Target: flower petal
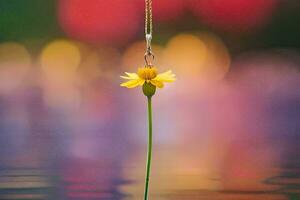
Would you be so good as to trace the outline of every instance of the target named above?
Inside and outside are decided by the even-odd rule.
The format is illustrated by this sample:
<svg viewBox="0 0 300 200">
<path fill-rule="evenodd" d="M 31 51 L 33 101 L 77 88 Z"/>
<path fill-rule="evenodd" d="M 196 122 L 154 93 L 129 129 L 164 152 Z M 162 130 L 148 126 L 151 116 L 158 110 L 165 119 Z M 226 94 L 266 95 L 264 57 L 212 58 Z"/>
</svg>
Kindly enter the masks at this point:
<svg viewBox="0 0 300 200">
<path fill-rule="evenodd" d="M 127 74 L 129 78 L 134 79 L 138 79 L 139 78 L 138 74 L 134 73 L 131 73 L 125 72 L 126 76 Z"/>
<path fill-rule="evenodd" d="M 153 80 L 156 80 L 162 82 L 172 82 L 176 80 L 175 75 L 176 74 L 173 74 L 171 70 L 168 71 L 157 75 Z"/>
<path fill-rule="evenodd" d="M 152 79 L 156 81 L 167 82 L 174 82 L 176 79 L 172 77 L 157 77 L 154 79 Z"/>
<path fill-rule="evenodd" d="M 128 76 L 119 76 L 122 78 L 128 80 L 134 80 L 139 79 L 138 75 L 135 73 L 130 73 L 126 72 L 124 73 Z"/>
<path fill-rule="evenodd" d="M 162 81 L 152 79 L 151 81 L 150 79 L 150 83 L 154 85 L 159 88 L 163 88 L 164 86 L 163 82 L 160 82 Z"/>
<path fill-rule="evenodd" d="M 132 80 L 132 78 L 127 76 L 120 76 L 121 78 L 129 80 Z"/>
<path fill-rule="evenodd" d="M 135 79 L 133 80 L 132 80 L 122 83 L 121 86 L 129 88 L 133 88 L 139 86 L 139 85 L 143 85 L 145 81 L 141 79 Z"/>
</svg>

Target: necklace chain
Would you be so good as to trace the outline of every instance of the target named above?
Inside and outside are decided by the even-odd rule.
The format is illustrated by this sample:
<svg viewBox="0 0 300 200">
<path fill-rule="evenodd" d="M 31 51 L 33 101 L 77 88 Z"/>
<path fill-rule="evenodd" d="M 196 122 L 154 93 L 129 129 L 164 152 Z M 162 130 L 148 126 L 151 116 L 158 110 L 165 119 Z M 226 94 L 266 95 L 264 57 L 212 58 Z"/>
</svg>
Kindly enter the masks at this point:
<svg viewBox="0 0 300 200">
<path fill-rule="evenodd" d="M 152 35 L 152 0 L 145 0 L 145 35 L 149 35 L 148 34 Z"/>
<path fill-rule="evenodd" d="M 146 64 L 146 66 L 151 68 L 152 65 L 154 60 L 154 53 L 153 55 L 151 44 L 153 27 L 152 22 L 152 0 L 145 0 L 145 31 L 146 47 L 146 51 L 144 57 Z"/>
</svg>

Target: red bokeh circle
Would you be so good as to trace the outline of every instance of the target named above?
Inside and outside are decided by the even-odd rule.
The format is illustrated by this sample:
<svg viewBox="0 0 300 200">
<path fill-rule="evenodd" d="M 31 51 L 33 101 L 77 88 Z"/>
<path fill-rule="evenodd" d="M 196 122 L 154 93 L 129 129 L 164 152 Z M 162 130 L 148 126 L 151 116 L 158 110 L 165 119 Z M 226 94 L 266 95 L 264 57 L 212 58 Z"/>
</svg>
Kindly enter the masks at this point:
<svg viewBox="0 0 300 200">
<path fill-rule="evenodd" d="M 78 39 L 87 42 L 114 43 L 123 43 L 133 38 L 138 29 L 140 22 L 140 16 L 137 6 L 130 0 L 63 0 L 59 0 L 58 7 L 58 20 L 64 32 L 69 36 L 75 39 Z"/>
<path fill-rule="evenodd" d="M 228 0 L 224 1 L 216 0 L 189 0 L 189 5 L 194 14 L 200 18 L 203 22 L 217 28 L 220 28 L 226 31 L 238 32 L 251 31 L 261 27 L 267 22 L 268 22 L 271 16 L 274 9 L 278 3 L 278 0 Z"/>
<path fill-rule="evenodd" d="M 186 0 L 160 0 L 156 1 L 152 1 L 152 8 L 154 21 L 160 22 L 164 22 L 173 21 L 177 19 L 184 14 L 184 13 L 186 6 Z M 135 0 L 137 6 L 138 6 L 141 13 L 144 14 L 145 6 L 145 2 L 142 0 Z"/>
</svg>

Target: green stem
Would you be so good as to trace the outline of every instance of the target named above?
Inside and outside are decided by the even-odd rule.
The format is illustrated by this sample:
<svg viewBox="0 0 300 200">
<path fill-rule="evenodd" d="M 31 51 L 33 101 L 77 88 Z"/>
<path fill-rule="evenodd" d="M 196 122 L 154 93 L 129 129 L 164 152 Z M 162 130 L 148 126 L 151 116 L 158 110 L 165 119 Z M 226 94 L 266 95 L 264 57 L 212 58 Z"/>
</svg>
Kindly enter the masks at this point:
<svg viewBox="0 0 300 200">
<path fill-rule="evenodd" d="M 148 97 L 148 147 L 147 158 L 146 175 L 145 185 L 144 200 L 147 200 L 148 198 L 148 191 L 149 179 L 151 166 L 152 150 L 152 110 L 151 97 Z"/>
</svg>

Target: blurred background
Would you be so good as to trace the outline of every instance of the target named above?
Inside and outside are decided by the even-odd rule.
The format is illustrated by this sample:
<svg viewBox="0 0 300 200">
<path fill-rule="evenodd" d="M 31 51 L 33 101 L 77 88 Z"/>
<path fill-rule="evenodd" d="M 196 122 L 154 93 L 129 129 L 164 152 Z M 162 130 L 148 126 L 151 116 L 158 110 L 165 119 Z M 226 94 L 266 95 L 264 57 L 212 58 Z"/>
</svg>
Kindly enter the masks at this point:
<svg viewBox="0 0 300 200">
<path fill-rule="evenodd" d="M 171 68 L 177 76 L 177 81 L 158 91 L 153 101 L 154 127 L 154 148 L 152 172 L 150 182 L 150 198 L 158 200 L 178 199 L 201 200 L 296 200 L 300 199 L 300 36 L 300 1 L 294 0 L 153 0 L 155 64 L 161 72 Z M 140 89 L 128 90 L 120 87 L 120 75 L 125 71 L 133 71 L 144 65 L 144 0 L 0 0 L 0 199 L 97 200 L 121 200 L 142 199 L 143 194 L 147 138 L 147 127 L 146 100 Z"/>
</svg>

